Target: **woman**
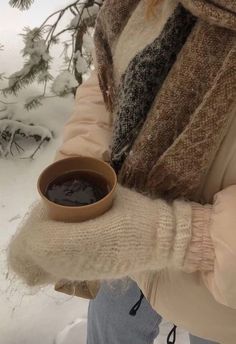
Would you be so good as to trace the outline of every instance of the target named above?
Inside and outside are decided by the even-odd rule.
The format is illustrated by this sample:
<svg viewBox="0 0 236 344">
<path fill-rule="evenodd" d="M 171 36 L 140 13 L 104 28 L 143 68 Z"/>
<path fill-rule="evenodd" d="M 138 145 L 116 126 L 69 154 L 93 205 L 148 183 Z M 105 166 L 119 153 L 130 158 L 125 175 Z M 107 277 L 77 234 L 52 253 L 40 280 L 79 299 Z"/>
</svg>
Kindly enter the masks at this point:
<svg viewBox="0 0 236 344">
<path fill-rule="evenodd" d="M 95 38 L 97 70 L 88 82 L 79 89 L 77 96 L 77 108 L 74 115 L 66 127 L 64 142 L 58 154 L 58 158 L 81 154 L 109 159 L 119 175 L 120 184 L 113 208 L 104 215 L 94 220 L 80 224 L 55 223 L 49 219 L 42 204 L 37 204 L 10 245 L 9 256 L 10 265 L 30 285 L 49 283 L 62 279 L 86 281 L 117 279 L 129 276 L 136 282 L 153 308 L 165 318 L 185 328 L 195 335 L 220 343 L 235 344 L 236 327 L 236 238 L 234 228 L 236 224 L 236 176 L 235 172 L 236 88 L 235 72 L 236 52 L 236 0 L 172 0 L 154 1 L 134 0 L 106 0 L 102 8 L 97 23 Z M 103 284 L 97 298 L 91 303 L 89 313 L 89 344 L 99 343 L 151 343 L 157 332 L 156 327 L 161 319 L 145 301 L 135 318 L 129 317 L 127 310 L 139 294 L 136 285 L 131 283 L 131 289 L 116 297 L 109 295 L 109 286 Z M 192 337 L 192 343 L 209 343 L 206 341 Z M 112 148 L 109 149 L 112 128 Z"/>
</svg>

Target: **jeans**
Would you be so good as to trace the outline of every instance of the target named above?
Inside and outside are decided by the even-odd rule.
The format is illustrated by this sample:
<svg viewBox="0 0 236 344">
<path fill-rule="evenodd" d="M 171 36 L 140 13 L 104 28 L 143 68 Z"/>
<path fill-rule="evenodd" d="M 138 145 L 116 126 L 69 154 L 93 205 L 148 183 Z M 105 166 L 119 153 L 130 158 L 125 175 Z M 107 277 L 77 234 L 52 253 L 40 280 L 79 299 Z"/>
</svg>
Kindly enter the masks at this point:
<svg viewBox="0 0 236 344">
<path fill-rule="evenodd" d="M 95 300 L 92 300 L 89 305 L 88 318 L 87 344 L 152 344 L 159 333 L 159 326 L 162 320 L 161 316 L 154 311 L 146 299 L 144 297 L 135 317 L 128 314 L 129 312 L 139 299 L 140 295 L 140 291 L 136 283 L 130 280 L 126 286 L 123 281 L 117 281 L 113 284 L 103 283 L 99 292 Z M 190 344 L 214 344 L 213 342 L 190 335 Z"/>
</svg>

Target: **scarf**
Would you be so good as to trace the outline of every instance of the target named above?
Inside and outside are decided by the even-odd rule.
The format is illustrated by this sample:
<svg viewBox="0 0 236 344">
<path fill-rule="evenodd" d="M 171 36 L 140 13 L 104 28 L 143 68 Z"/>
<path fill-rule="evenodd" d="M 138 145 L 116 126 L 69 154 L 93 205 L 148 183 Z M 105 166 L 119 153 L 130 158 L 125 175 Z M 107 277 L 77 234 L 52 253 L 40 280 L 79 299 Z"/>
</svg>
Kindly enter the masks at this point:
<svg viewBox="0 0 236 344">
<path fill-rule="evenodd" d="M 112 55 L 118 38 L 139 1 L 126 0 L 121 3 L 114 0 L 107 0 L 99 14 L 95 35 L 95 41 L 100 85 L 108 109 L 113 112 L 115 118 L 111 156 L 111 162 L 119 174 L 120 182 L 141 192 L 172 199 L 178 197 L 193 199 L 217 152 L 230 124 L 231 114 L 236 98 L 236 0 L 181 0 L 164 27 L 162 33 L 133 58 L 121 79 L 118 90 L 114 87 Z"/>
</svg>

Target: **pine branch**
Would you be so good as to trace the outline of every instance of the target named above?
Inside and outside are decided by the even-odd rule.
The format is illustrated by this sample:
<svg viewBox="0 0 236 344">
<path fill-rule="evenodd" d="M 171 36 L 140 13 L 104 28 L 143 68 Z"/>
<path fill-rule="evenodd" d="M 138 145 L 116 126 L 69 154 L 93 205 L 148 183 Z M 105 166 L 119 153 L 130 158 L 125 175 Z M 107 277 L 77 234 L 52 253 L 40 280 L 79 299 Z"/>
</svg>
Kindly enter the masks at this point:
<svg viewBox="0 0 236 344">
<path fill-rule="evenodd" d="M 8 102 L 2 101 L 0 98 L 0 103 L 6 105 L 12 105 L 17 103 L 14 102 Z"/>
<path fill-rule="evenodd" d="M 30 111 L 35 109 L 42 105 L 44 100 L 58 97 L 58 95 L 46 95 L 46 85 L 47 87 L 46 83 L 44 86 L 44 90 L 43 94 L 33 97 L 28 98 L 24 106 L 27 111 Z M 69 93 L 65 94 L 66 95 Z"/>
<path fill-rule="evenodd" d="M 91 65 L 91 52 L 83 48 L 84 36 L 89 29 L 94 27 L 97 12 L 103 3 L 103 0 L 75 0 L 63 8 L 53 13 L 46 18 L 40 27 L 32 29 L 26 27 L 23 34 L 24 46 L 22 54 L 25 59 L 23 68 L 9 77 L 9 86 L 1 90 L 4 96 L 11 95 L 16 95 L 23 88 L 29 85 L 35 81 L 40 84 L 44 85 L 42 94 L 31 98 L 26 102 L 25 107 L 28 111 L 42 105 L 42 100 L 52 96 L 47 96 L 47 89 L 53 78 L 49 72 L 52 59 L 50 55 L 52 45 L 57 44 L 64 33 L 70 31 L 71 35 L 70 43 L 64 45 L 63 53 L 65 65 L 63 70 L 69 72 L 60 78 L 56 78 L 62 84 L 54 83 L 52 90 L 54 95 L 63 96 L 69 93 L 73 93 L 76 87 L 83 82 L 83 75 Z M 22 9 L 28 9 L 35 0 L 9 0 L 10 5 Z M 74 17 L 69 25 L 59 30 L 59 25 L 66 12 Z M 75 74 L 77 81 L 74 79 L 71 73 Z"/>
<path fill-rule="evenodd" d="M 33 0 L 10 0 L 9 3 L 10 6 L 20 8 L 18 9 L 24 10 L 29 9 L 32 4 L 35 1 Z"/>
<path fill-rule="evenodd" d="M 47 27 L 39 28 L 35 27 L 37 28 L 30 29 L 30 27 L 26 26 L 23 30 L 23 31 L 24 32 L 19 35 L 23 37 L 23 39 L 25 46 L 23 50 L 22 49 L 23 55 L 23 56 L 27 55 L 27 49 L 28 47 L 33 45 L 34 43 L 38 41 L 43 40 L 43 34 L 44 34 Z"/>
<path fill-rule="evenodd" d="M 47 70 L 48 66 L 45 62 L 45 61 L 41 59 L 37 64 L 35 64 L 31 65 L 31 62 L 27 62 L 21 70 L 12 75 L 9 79 L 9 86 L 1 90 L 4 96 L 11 95 L 17 95 L 17 92 L 21 89 L 27 86 L 33 82 L 34 82 L 37 76 L 42 72 L 48 71 Z"/>
<path fill-rule="evenodd" d="M 39 96 L 29 98 L 27 101 L 24 106 L 27 111 L 29 111 L 35 109 L 40 106 L 42 105 L 42 103 L 43 95 L 39 95 Z"/>
<path fill-rule="evenodd" d="M 54 79 L 52 75 L 48 72 L 50 71 L 45 70 L 47 71 L 43 71 L 40 73 L 39 74 L 37 78 L 37 82 L 40 84 L 42 83 L 44 84 L 49 82 L 53 80 Z"/>
<path fill-rule="evenodd" d="M 53 133 L 48 129 L 44 127 L 33 124 L 27 124 L 20 121 L 11 120 L 6 118 L 1 120 L 0 121 L 0 156 L 5 157 L 11 156 L 15 156 L 16 154 L 21 155 L 25 150 L 19 143 L 19 141 L 23 143 L 22 140 L 24 141 L 27 146 L 27 150 L 35 147 L 36 145 L 36 149 L 29 156 L 24 158 L 29 158 L 33 159 L 35 155 L 41 147 L 45 142 L 49 142 L 53 137 Z M 34 142 L 33 147 L 32 146 L 32 142 Z"/>
</svg>

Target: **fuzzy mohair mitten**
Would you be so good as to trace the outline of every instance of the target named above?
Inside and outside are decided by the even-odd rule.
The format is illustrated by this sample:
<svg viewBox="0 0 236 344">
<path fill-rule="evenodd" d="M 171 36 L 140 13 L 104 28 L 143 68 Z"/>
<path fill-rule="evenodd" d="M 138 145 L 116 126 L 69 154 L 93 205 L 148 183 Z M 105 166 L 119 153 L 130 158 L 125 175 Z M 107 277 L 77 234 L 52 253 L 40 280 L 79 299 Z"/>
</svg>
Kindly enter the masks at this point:
<svg viewBox="0 0 236 344">
<path fill-rule="evenodd" d="M 54 221 L 49 218 L 45 207 L 41 201 L 34 206 L 28 217 L 10 244 L 8 258 L 10 265 L 14 271 L 30 285 L 34 285 L 55 282 L 61 279 L 84 281 L 119 278 L 141 271 L 160 270 L 171 265 L 180 269 L 186 264 L 185 257 L 191 243 L 192 234 L 193 204 L 188 202 L 178 200 L 171 203 L 158 199 L 154 200 L 126 188 L 119 186 L 112 209 L 103 215 L 95 219 L 81 223 L 67 223 Z M 210 237 L 204 226 L 199 231 L 205 231 L 204 240 L 208 242 L 210 248 L 206 258 L 200 249 L 201 261 L 206 259 L 209 263 L 206 269 L 210 268 L 213 264 L 214 255 Z M 210 210 L 200 206 L 200 211 L 206 211 L 205 219 L 210 217 Z M 198 241 L 198 246 L 202 244 Z"/>
</svg>

